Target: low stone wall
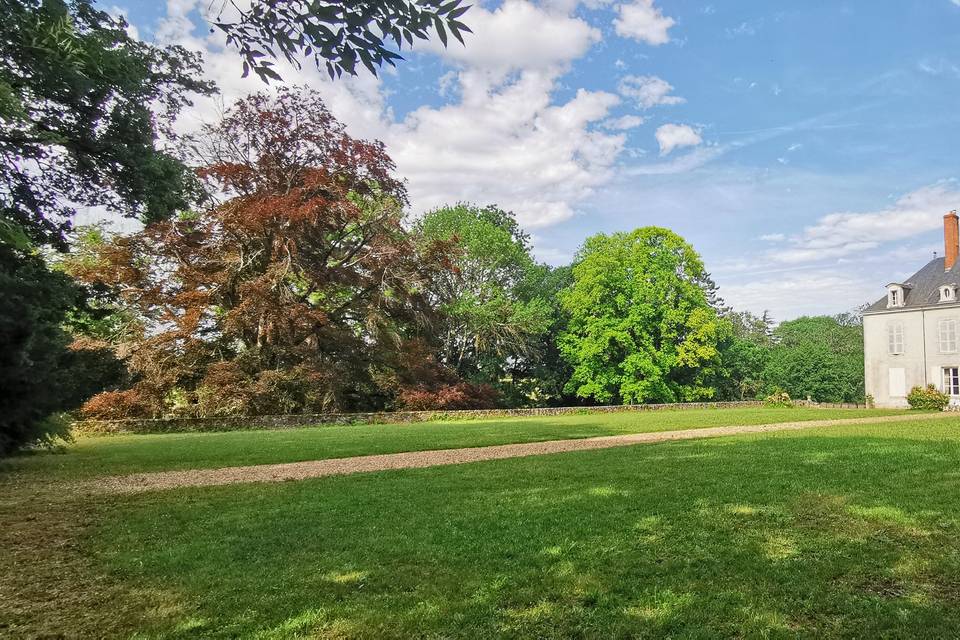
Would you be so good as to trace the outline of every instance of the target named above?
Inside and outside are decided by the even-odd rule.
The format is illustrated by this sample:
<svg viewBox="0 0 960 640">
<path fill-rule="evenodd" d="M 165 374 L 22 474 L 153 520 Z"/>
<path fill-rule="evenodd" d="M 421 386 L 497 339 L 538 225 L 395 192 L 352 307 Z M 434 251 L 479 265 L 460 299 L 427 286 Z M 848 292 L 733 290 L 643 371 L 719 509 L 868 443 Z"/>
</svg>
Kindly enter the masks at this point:
<svg viewBox="0 0 960 640">
<path fill-rule="evenodd" d="M 822 403 L 802 401 L 798 401 L 794 404 L 819 408 L 842 409 L 858 409 L 871 408 L 863 403 Z"/>
<path fill-rule="evenodd" d="M 710 409 L 764 406 L 763 401 L 737 401 L 733 402 L 710 402 L 659 404 L 615 405 L 611 406 L 441 411 L 415 411 L 281 415 L 265 416 L 108 420 L 87 420 L 74 423 L 74 432 L 86 434 L 157 433 L 226 431 L 254 429 L 286 429 L 310 426 L 361 424 L 402 424 L 439 421 L 501 418 L 643 411 Z M 797 400 L 796 405 L 818 405 Z"/>
</svg>

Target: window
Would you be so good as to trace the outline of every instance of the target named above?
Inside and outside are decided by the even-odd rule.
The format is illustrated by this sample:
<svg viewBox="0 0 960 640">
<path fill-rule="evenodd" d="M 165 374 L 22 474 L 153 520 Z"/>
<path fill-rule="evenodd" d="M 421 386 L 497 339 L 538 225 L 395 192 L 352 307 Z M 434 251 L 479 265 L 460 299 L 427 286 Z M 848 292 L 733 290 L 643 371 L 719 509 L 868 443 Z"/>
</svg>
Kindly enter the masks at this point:
<svg viewBox="0 0 960 640">
<path fill-rule="evenodd" d="M 899 306 L 899 295 L 900 291 L 897 289 L 891 289 L 889 296 L 889 306 Z"/>
<path fill-rule="evenodd" d="M 895 355 L 904 353 L 904 337 L 903 324 L 898 322 L 890 323 L 887 328 L 888 336 L 888 354 Z"/>
<path fill-rule="evenodd" d="M 953 353 L 957 351 L 957 343 L 956 320 L 951 319 L 949 320 L 941 320 L 939 323 L 939 347 L 941 353 Z"/>
<path fill-rule="evenodd" d="M 941 302 L 954 300 L 954 289 L 950 286 L 945 286 L 940 288 L 940 300 Z"/>
<path fill-rule="evenodd" d="M 943 393 L 952 396 L 960 396 L 960 368 L 955 367 L 943 368 Z"/>
</svg>

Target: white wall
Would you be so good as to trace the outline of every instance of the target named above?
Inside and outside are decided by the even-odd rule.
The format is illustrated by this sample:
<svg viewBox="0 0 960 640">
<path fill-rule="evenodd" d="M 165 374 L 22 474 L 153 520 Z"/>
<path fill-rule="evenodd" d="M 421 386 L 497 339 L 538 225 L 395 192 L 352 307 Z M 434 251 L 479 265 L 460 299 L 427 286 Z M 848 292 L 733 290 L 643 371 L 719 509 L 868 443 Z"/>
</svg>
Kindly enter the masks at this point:
<svg viewBox="0 0 960 640">
<path fill-rule="evenodd" d="M 865 390 L 867 394 L 872 395 L 877 407 L 907 407 L 905 396 L 913 386 L 921 386 L 931 383 L 942 390 L 942 367 L 960 366 L 960 353 L 941 353 L 939 341 L 939 321 L 945 319 L 958 320 L 958 332 L 960 332 L 960 305 L 951 304 L 946 306 L 919 310 L 899 310 L 864 316 Z M 895 322 L 902 322 L 904 331 L 904 353 L 897 355 L 888 354 L 888 326 Z M 904 384 L 902 389 L 891 389 L 891 382 L 897 383 L 899 374 L 898 370 L 902 370 Z"/>
</svg>

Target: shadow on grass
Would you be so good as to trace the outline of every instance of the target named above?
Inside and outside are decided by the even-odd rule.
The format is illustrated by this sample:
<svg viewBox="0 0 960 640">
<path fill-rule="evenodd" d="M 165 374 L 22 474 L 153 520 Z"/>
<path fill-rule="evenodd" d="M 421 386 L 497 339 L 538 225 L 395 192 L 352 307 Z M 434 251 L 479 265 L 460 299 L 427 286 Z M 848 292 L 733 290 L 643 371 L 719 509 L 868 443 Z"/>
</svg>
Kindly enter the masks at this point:
<svg viewBox="0 0 960 640">
<path fill-rule="evenodd" d="M 694 441 L 290 483 L 183 490 L 114 500 L 89 544 L 114 579 L 139 588 L 168 587 L 186 595 L 191 605 L 146 633 L 146 637 L 508 637 L 566 638 L 577 637 L 855 636 L 940 637 L 960 635 L 960 502 L 955 491 L 960 450 L 956 441 L 933 438 L 804 436 Z"/>
</svg>

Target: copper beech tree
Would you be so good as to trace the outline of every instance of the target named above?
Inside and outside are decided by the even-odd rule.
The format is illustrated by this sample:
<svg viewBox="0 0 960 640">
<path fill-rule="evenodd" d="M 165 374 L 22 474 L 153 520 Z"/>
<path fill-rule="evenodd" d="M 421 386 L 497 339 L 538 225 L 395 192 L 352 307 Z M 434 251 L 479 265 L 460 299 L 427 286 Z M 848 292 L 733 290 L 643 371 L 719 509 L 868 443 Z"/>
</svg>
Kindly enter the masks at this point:
<svg viewBox="0 0 960 640">
<path fill-rule="evenodd" d="M 402 224 L 407 195 L 381 143 L 352 139 L 315 94 L 306 89 L 284 89 L 276 97 L 258 93 L 233 105 L 217 124 L 204 128 L 192 153 L 214 199 L 208 208 L 100 244 L 87 259 L 76 259 L 71 268 L 76 277 L 108 289 L 142 320 L 133 337 L 119 348 L 136 380 L 132 389 L 95 395 L 83 408 L 88 416 L 259 414 L 362 409 L 395 406 L 473 407 L 490 402 L 488 391 L 463 383 L 436 362 L 428 338 L 434 312 L 425 293 L 427 281 L 439 270 L 449 269 L 449 243 L 416 243 Z"/>
</svg>

